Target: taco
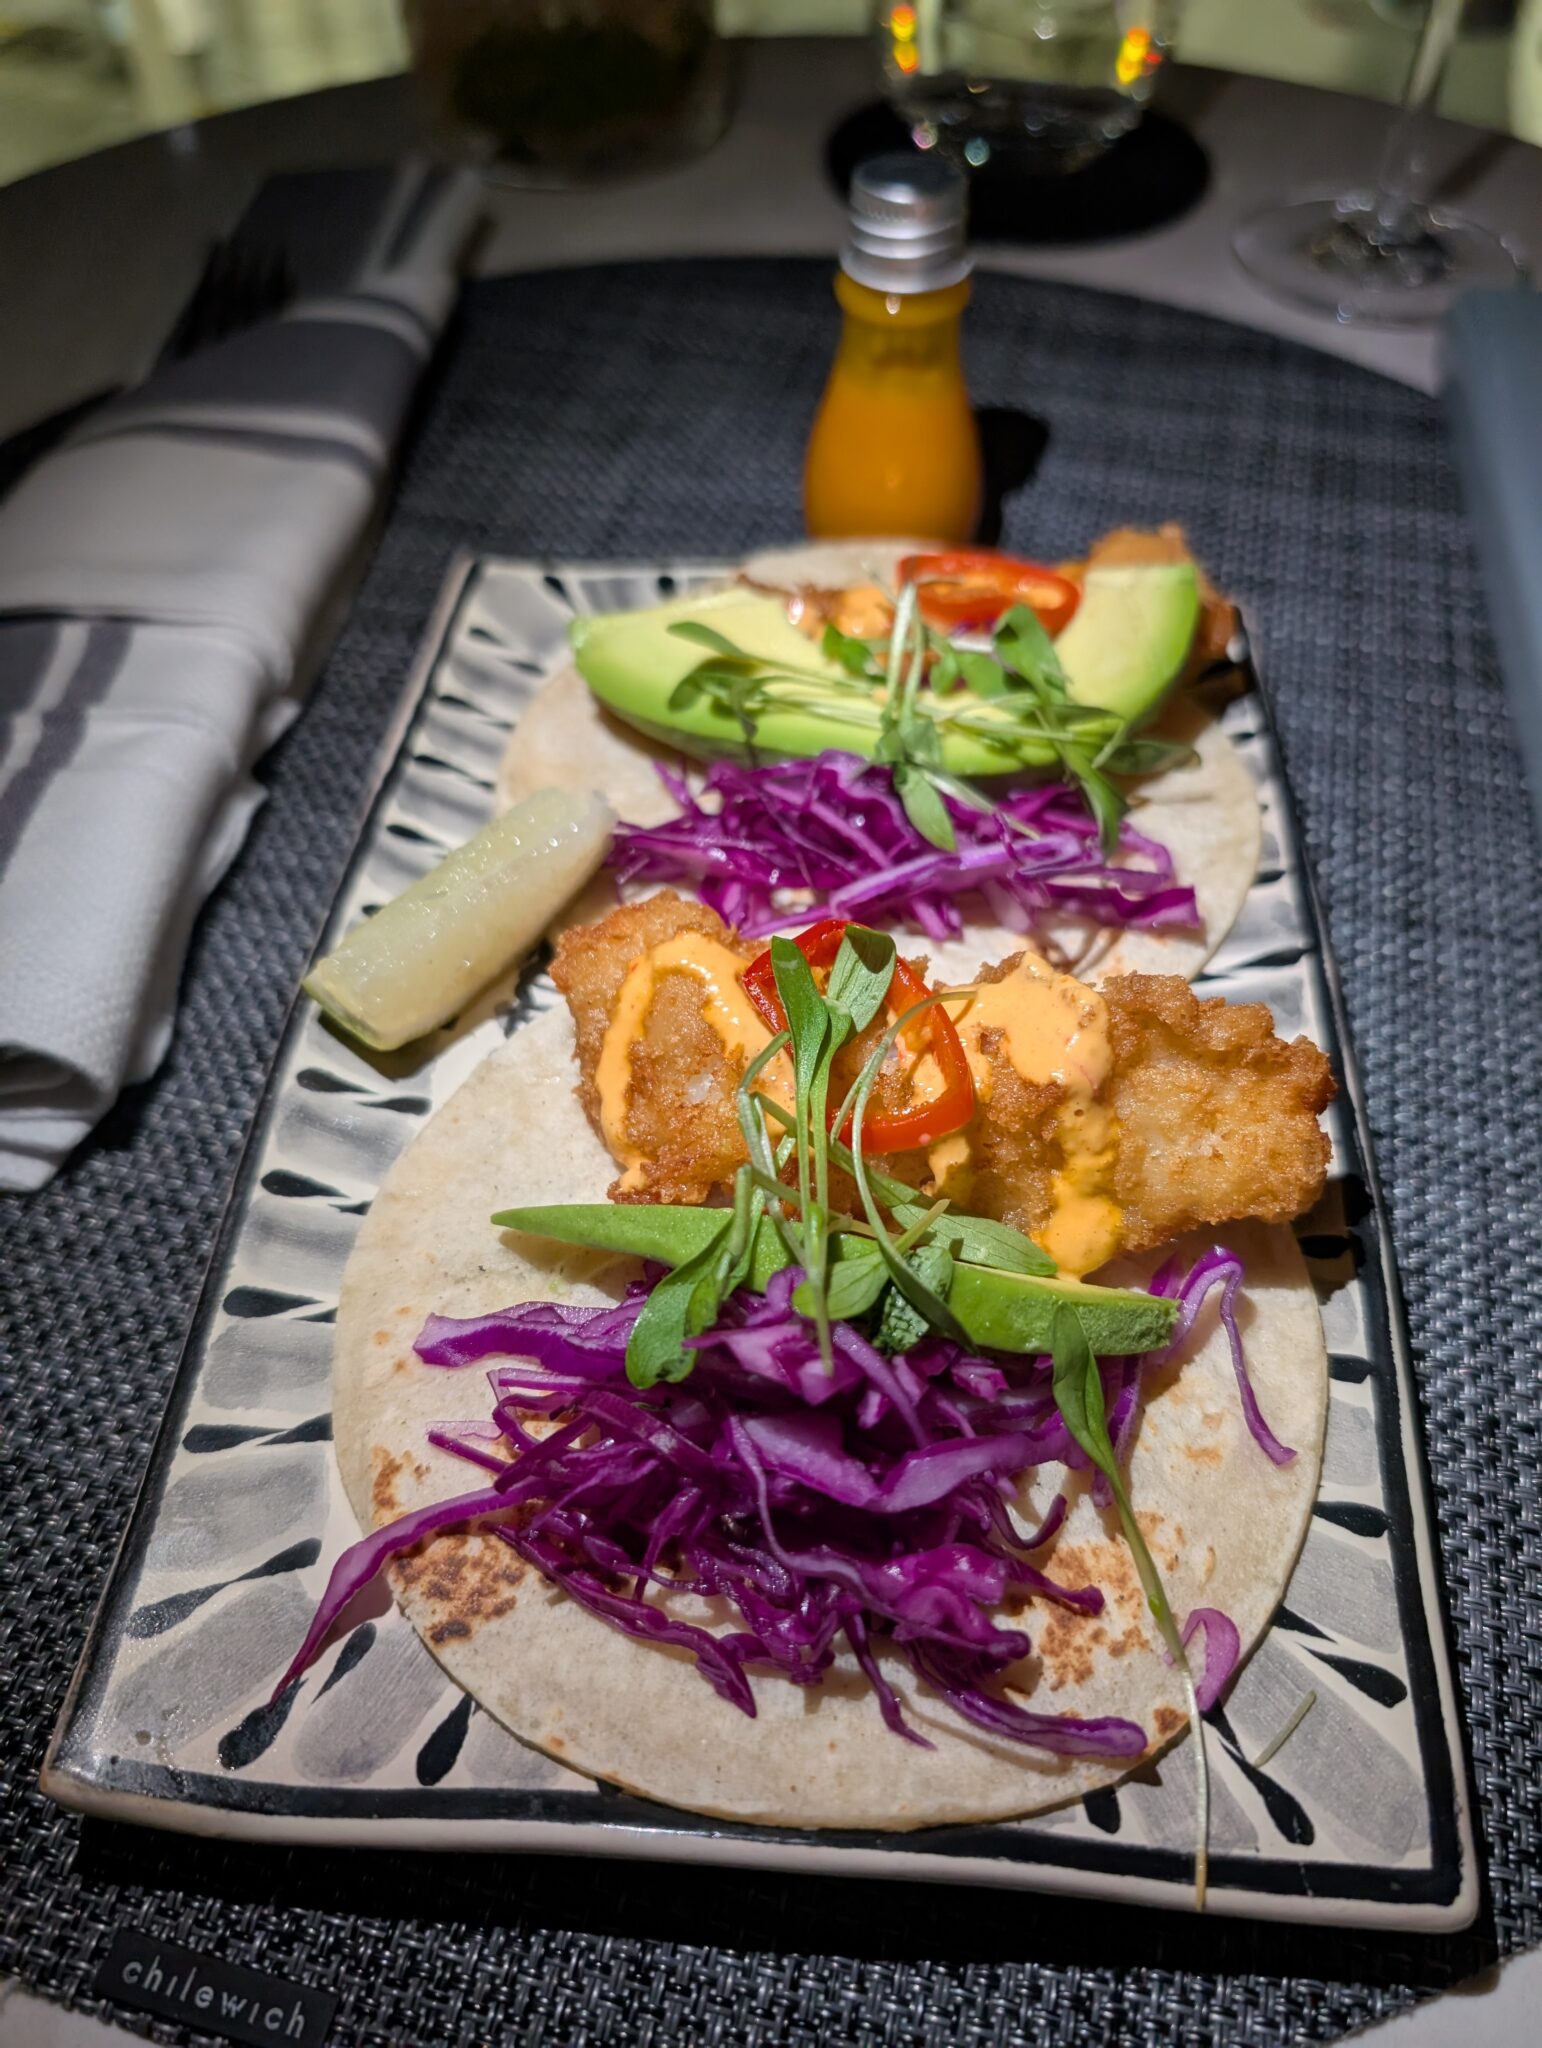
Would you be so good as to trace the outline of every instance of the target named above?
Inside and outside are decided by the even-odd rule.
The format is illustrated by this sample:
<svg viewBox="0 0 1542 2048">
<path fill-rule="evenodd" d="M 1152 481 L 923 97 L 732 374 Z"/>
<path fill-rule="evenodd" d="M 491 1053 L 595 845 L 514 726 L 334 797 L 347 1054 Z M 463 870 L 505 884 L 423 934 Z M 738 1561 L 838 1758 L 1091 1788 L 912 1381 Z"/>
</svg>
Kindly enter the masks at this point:
<svg viewBox="0 0 1542 2048">
<path fill-rule="evenodd" d="M 619 1157 L 593 1095 L 593 1045 L 622 1017 L 638 1078 L 662 1086 L 646 1056 L 679 1035 L 657 985 L 678 982 L 704 1008 L 701 977 L 662 973 L 641 1010 L 614 978 L 541 1008 L 443 1107 L 393 1169 L 367 1216 L 343 1282 L 333 1365 L 336 1455 L 366 1538 L 338 1569 L 297 1671 L 352 1592 L 384 1564 L 402 1608 L 446 1670 L 514 1734 L 568 1766 L 659 1801 L 726 1818 L 793 1827 L 901 1829 L 1027 1814 L 1118 1781 L 1180 1734 L 1195 1703 L 1169 1630 L 1183 1625 L 1205 1706 L 1263 1633 L 1288 1581 L 1316 1496 L 1327 1401 L 1327 1357 L 1312 1287 L 1282 1215 L 1320 1190 L 1328 1150 L 1315 1121 L 1333 1089 L 1320 1053 L 1273 1038 L 1262 1005 L 1198 1004 L 1174 977 L 1100 997 L 1027 956 L 1000 963 L 976 988 L 1021 984 L 1045 1016 L 1060 1015 L 1086 1085 L 1042 1086 L 1026 1123 L 1004 1064 L 1005 1025 L 961 1035 L 973 1080 L 955 1130 L 977 1145 L 996 1113 L 995 1188 L 1004 1144 L 1052 1165 L 1056 1205 L 1076 1178 L 1069 1124 L 1117 1101 L 1124 1116 L 1092 1142 L 1131 1155 L 1124 1236 L 1088 1283 L 1042 1255 L 1032 1209 L 997 1191 L 977 1213 L 941 1200 L 927 1149 L 872 1160 L 867 1213 L 837 1176 L 867 1159 L 861 1126 L 881 1131 L 895 1059 L 948 1065 L 946 1024 L 908 1056 L 912 984 L 883 941 L 847 932 L 837 954 L 801 946 L 848 1017 L 863 1076 L 843 1138 L 831 1117 L 831 1206 L 851 1206 L 814 1311 L 763 1194 L 746 1235 L 737 1208 L 604 1200 Z M 847 1286 L 873 1258 L 880 1209 L 903 1235 L 910 1283 Z M 673 1288 L 679 1326 L 639 1373 L 639 1335 Z M 1087 1051 L 1100 1003 L 1114 1020 L 1102 1066 Z M 1067 1314 L 1097 1389 L 1062 1354 Z M 1111 1447 L 1113 1483 L 1085 1449 L 1096 1438 Z M 753 961 L 736 979 L 764 995 L 767 979 Z M 1164 1626 L 1134 1544 L 1160 1580 Z M 1209 1227 L 1167 1242 L 1166 1226 L 1195 1219 Z M 1297 1183 L 1270 1196 L 1287 1156 Z M 830 1312 L 822 1358 L 812 1320 Z"/>
<path fill-rule="evenodd" d="M 1117 859 L 1129 882 L 1124 901 L 1106 912 L 1064 882 L 1013 905 L 976 891 L 959 898 L 960 917 L 942 906 L 952 930 L 932 920 L 861 910 L 869 921 L 896 932 L 922 929 L 939 970 L 961 976 L 976 959 L 1009 951 L 1025 938 L 1086 976 L 1141 971 L 1195 976 L 1231 929 L 1257 870 L 1262 823 L 1253 777 L 1219 722 L 1215 691 L 1186 687 L 1224 667 L 1236 633 L 1236 613 L 1205 582 L 1176 527 L 1154 533 L 1123 530 L 1096 544 L 1085 562 L 1061 565 L 1071 579 L 1186 576 L 1188 609 L 1149 673 L 1160 678 L 1155 716 L 1138 723 L 1147 752 L 1166 742 L 1170 765 L 1118 780 L 1130 803 L 1128 851 Z M 590 914 L 661 879 L 695 887 L 714 870 L 691 846 L 672 858 L 669 832 L 700 787 L 699 765 L 689 791 L 679 779 L 684 747 L 705 758 L 727 747 L 618 712 L 625 689 L 608 688 L 604 702 L 579 671 L 583 663 L 596 675 L 590 622 L 580 621 L 578 657 L 555 670 L 518 723 L 499 772 L 498 801 L 505 806 L 546 787 L 600 792 L 637 836 L 633 853 L 625 830 L 618 841 L 620 881 L 593 889 L 583 905 Z M 837 621 L 863 632 L 881 652 L 887 602 L 904 566 L 925 559 L 920 542 L 812 544 L 751 556 L 728 588 L 780 599 L 807 635 Z M 767 809 L 808 816 L 810 785 L 788 770 L 786 791 L 772 790 Z M 974 788 L 998 795 L 1008 786 L 989 779 L 989 755 L 974 758 Z M 826 783 L 840 810 L 855 808 L 850 775 Z M 789 895 L 783 925 L 798 923 L 817 891 Z M 734 773 L 719 766 L 700 800 L 708 814 L 721 799 L 711 784 Z M 745 926 L 744 903 L 719 897 L 714 906 Z M 1132 620 L 1130 634 L 1160 633 L 1159 606 L 1156 626 Z M 837 757 L 845 743 L 838 725 L 825 740 Z M 967 809 L 954 806 L 955 823 L 970 828 Z M 802 732 L 794 741 L 805 753 L 815 742 Z M 700 624 L 734 622 L 705 611 Z M 1056 813 L 1057 824 L 1071 821 L 1073 804 Z M 692 805 L 698 836 L 707 819 Z M 1144 902 L 1131 897 L 1135 883 L 1148 891 Z M 1156 901 L 1149 889 L 1169 883 Z"/>
</svg>

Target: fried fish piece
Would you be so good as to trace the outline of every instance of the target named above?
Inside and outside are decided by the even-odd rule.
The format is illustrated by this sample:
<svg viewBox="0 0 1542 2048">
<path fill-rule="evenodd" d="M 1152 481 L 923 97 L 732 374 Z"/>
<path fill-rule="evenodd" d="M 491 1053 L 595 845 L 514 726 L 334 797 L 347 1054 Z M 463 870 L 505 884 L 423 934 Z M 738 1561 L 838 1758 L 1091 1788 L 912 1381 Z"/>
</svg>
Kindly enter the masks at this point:
<svg viewBox="0 0 1542 2048">
<path fill-rule="evenodd" d="M 1303 1035 L 1288 1043 L 1277 1037 L 1268 1005 L 1198 999 L 1181 977 L 1133 974 L 1111 978 L 1103 985 L 1114 1064 L 1107 1093 L 1119 1127 L 1115 1182 L 1126 1250 L 1153 1248 L 1191 1229 L 1246 1218 L 1285 1223 L 1311 1208 L 1323 1190 L 1332 1145 L 1318 1121 L 1337 1091 L 1326 1055 Z"/>
<path fill-rule="evenodd" d="M 961 1020 L 977 1084 L 977 1109 L 965 1130 L 925 1151 L 886 1157 L 885 1169 L 914 1185 L 941 1188 L 976 1214 L 1002 1220 L 1042 1240 L 1068 1198 L 1098 1205 L 1108 1225 L 1102 1257 L 1154 1248 L 1194 1228 L 1250 1218 L 1285 1222 L 1312 1206 L 1323 1186 L 1331 1146 L 1318 1120 L 1336 1091 L 1326 1057 L 1306 1039 L 1280 1040 L 1267 1005 L 1198 999 L 1180 976 L 1128 975 L 1112 978 L 1097 992 L 1055 975 L 1072 1004 L 1066 1028 L 1084 1027 L 1098 1054 L 1096 1086 L 1084 1078 L 1080 1094 L 1060 1077 L 1072 1053 L 1045 1079 L 1026 1078 L 1013 1063 L 1007 1028 Z M 617 1201 L 699 1203 L 724 1194 L 746 1156 L 734 1098 L 746 1065 L 771 1034 L 747 1009 L 737 977 L 754 956 L 711 910 L 666 891 L 562 935 L 552 971 L 574 1014 L 582 1107 L 625 1171 L 609 1191 Z M 908 1104 L 917 1055 L 895 1050 L 875 1092 L 875 1111 L 890 1114 Z M 832 1102 L 840 1100 L 884 1026 L 880 1018 L 836 1062 Z M 981 970 L 976 985 L 1001 984 L 1020 972 L 1023 954 Z M 625 1062 L 617 1070 L 613 1026 L 624 1034 Z M 851 1191 L 832 1190 L 839 1208 Z"/>
<path fill-rule="evenodd" d="M 1087 1025 L 1106 1030 L 1107 1070 L 1086 1100 L 1055 1080 L 1029 1081 L 1012 1064 L 1003 1030 L 987 1026 L 974 1034 L 978 1109 L 954 1151 L 960 1167 L 946 1188 L 969 1207 L 1043 1240 L 1057 1208 L 1069 1195 L 1109 1203 L 1107 1251 L 1136 1252 L 1159 1246 L 1194 1228 L 1241 1220 L 1288 1221 L 1312 1207 L 1322 1191 L 1331 1146 L 1318 1120 L 1337 1090 L 1325 1055 L 1303 1036 L 1288 1044 L 1275 1035 L 1268 1006 L 1198 999 L 1182 977 L 1135 974 L 1112 977 L 1088 997 Z M 975 985 L 997 985 L 1017 975 L 1024 956 L 1017 955 L 979 972 Z M 1092 1138 L 1086 1123 L 1102 1111 L 1104 1120 Z"/>
<path fill-rule="evenodd" d="M 734 1098 L 747 1060 L 733 1059 L 705 1015 L 703 981 L 687 970 L 659 972 L 631 1048 L 621 1121 L 607 1124 L 598 1078 L 606 1037 L 632 970 L 653 948 L 692 932 L 725 950 L 742 969 L 753 958 L 711 909 L 666 890 L 640 902 L 621 906 L 592 925 L 570 928 L 559 937 L 551 972 L 569 1005 L 576 1029 L 580 1100 L 592 1125 L 627 1169 L 609 1191 L 613 1201 L 700 1204 L 731 1179 L 746 1155 Z"/>
<path fill-rule="evenodd" d="M 746 947 L 713 911 L 668 889 L 560 935 L 551 972 L 574 1017 L 581 1103 L 593 1127 L 625 1170 L 607 1192 L 617 1202 L 699 1204 L 726 1194 L 747 1153 L 737 1116 L 736 1093 L 748 1063 L 772 1036 L 735 981 L 763 947 Z M 840 1103 L 887 1025 L 883 1014 L 841 1051 L 832 1067 L 831 1106 Z M 650 966 L 626 1020 L 626 1062 L 603 1073 L 607 1042 L 634 973 L 646 958 Z M 897 1061 L 873 1089 L 872 1114 L 892 1113 L 909 1101 L 908 1063 Z M 782 1056 L 766 1072 L 760 1085 L 791 1108 L 791 1064 Z M 855 1189 L 839 1174 L 832 1180 L 832 1199 L 838 1207 L 855 1205 Z M 898 1177 L 920 1180 L 925 1174 L 924 1154 L 905 1161 Z M 694 933 L 702 943 L 684 948 L 669 945 Z M 925 958 L 909 963 L 924 979 Z"/>
<path fill-rule="evenodd" d="M 1054 1209 L 1056 1178 L 1065 1163 L 1059 1128 L 1068 1093 L 1058 1082 L 1026 1080 L 1010 1059 L 1003 1031 L 986 1027 L 975 1039 L 966 1027 L 965 1038 L 977 1087 L 975 1115 L 964 1131 L 934 1147 L 928 1157 L 934 1193 L 946 1194 L 967 1212 L 1007 1223 L 1031 1236 L 1042 1228 Z M 975 975 L 975 986 L 1008 979 L 1022 959 L 1020 953 Z"/>
</svg>

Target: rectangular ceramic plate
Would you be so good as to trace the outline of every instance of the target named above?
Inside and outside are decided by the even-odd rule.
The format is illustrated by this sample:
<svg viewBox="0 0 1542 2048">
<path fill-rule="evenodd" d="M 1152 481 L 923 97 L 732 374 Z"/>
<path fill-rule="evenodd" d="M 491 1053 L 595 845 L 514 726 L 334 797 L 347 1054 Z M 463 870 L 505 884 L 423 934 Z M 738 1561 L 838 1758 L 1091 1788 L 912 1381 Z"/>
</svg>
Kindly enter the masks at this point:
<svg viewBox="0 0 1542 2048">
<path fill-rule="evenodd" d="M 1193 1767 L 1187 1743 L 1117 1790 L 1028 1821 L 901 1834 L 796 1832 L 716 1822 L 601 1788 L 522 1746 L 448 1681 L 387 1598 L 345 1635 L 283 1709 L 266 1705 L 341 1548 L 357 1533 L 330 1450 L 329 1350 L 340 1276 L 361 1217 L 390 1165 L 430 1114 L 531 1007 L 557 1000 L 544 976 L 494 991 L 425 1050 L 367 1059 L 297 1003 L 259 1115 L 142 1493 L 44 1769 L 51 1796 L 88 1811 L 188 1831 L 280 1841 L 612 1854 L 1031 1888 L 1179 1906 L 1191 1901 Z M 1284 1606 L 1214 1720 L 1211 1909 L 1292 1919 L 1423 1929 L 1464 1926 L 1476 1911 L 1477 1877 L 1402 1313 L 1342 1013 L 1262 694 L 1256 686 L 1227 709 L 1224 722 L 1258 781 L 1265 828 L 1260 871 L 1241 916 L 1203 976 L 1205 992 L 1269 1003 L 1284 1037 L 1304 1030 L 1331 1053 L 1345 1087 L 1332 1113 L 1334 1176 L 1325 1205 L 1300 1227 L 1331 1350 L 1331 1399 L 1322 1494 Z M 328 945 L 484 822 L 507 737 L 540 677 L 562 656 L 571 612 L 644 605 L 713 573 L 705 564 L 557 568 L 485 559 L 456 570 L 385 752 L 377 796 L 325 936 Z M 1266 1769 L 1253 1762 L 1310 1689 L 1317 1704 Z"/>
</svg>

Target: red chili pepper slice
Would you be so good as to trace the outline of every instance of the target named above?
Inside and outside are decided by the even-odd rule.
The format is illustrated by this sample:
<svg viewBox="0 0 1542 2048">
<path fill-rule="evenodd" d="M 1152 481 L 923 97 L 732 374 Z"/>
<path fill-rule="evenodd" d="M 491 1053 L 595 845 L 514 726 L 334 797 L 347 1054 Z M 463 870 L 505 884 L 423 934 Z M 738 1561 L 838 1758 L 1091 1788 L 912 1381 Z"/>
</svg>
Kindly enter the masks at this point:
<svg viewBox="0 0 1542 2048">
<path fill-rule="evenodd" d="M 1078 585 L 1046 566 L 988 549 L 963 549 L 902 558 L 899 576 L 917 585 L 919 607 L 926 622 L 945 632 L 986 630 L 1016 603 L 1029 604 L 1051 636 L 1059 633 L 1074 615 L 1080 600 Z"/>
<path fill-rule="evenodd" d="M 771 954 L 768 947 L 744 972 L 742 978 L 744 989 L 763 1020 L 775 1033 L 786 1029 L 786 1016 L 775 982 Z M 794 937 L 794 942 L 813 968 L 832 966 L 847 926 L 847 920 L 827 919 L 819 922 Z"/>
<path fill-rule="evenodd" d="M 872 1115 L 864 1117 L 863 1153 L 888 1154 L 926 1147 L 969 1123 L 975 1109 L 973 1077 L 958 1031 L 943 1005 L 936 1005 L 911 1028 L 926 1032 L 944 1084 L 937 1097 L 892 1115 Z M 777 993 L 769 948 L 747 967 L 742 978 L 747 995 L 766 1024 L 776 1033 L 786 1029 L 785 1010 Z M 833 965 L 849 921 L 830 919 L 820 921 L 793 939 L 813 969 Z M 897 1016 L 924 999 L 929 990 L 904 960 L 897 958 L 887 1000 Z M 849 1118 L 840 1140 L 850 1143 L 852 1126 Z"/>
</svg>

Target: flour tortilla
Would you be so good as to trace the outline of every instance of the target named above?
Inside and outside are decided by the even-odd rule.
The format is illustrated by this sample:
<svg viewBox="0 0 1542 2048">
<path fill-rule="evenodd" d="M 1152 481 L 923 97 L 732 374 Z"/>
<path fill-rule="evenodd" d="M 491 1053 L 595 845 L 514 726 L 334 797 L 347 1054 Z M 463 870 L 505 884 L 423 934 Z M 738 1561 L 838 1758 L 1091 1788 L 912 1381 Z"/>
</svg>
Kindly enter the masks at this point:
<svg viewBox="0 0 1542 2048">
<path fill-rule="evenodd" d="M 880 1658 L 912 1721 L 937 1747 L 926 1752 L 887 1733 L 867 1684 L 847 1657 L 815 1691 L 756 1675 L 753 1722 L 719 1699 L 683 1653 L 632 1642 L 555 1591 L 494 1537 L 474 1532 L 442 1536 L 389 1569 L 401 1606 L 448 1673 L 518 1737 L 568 1766 L 657 1800 L 721 1817 L 790 1826 L 894 1829 L 1023 1815 L 1116 1782 L 1130 1766 L 1056 1757 L 993 1739 L 958 1718 L 886 1649 Z M 601 1200 L 615 1169 L 575 1102 L 572 1025 L 556 999 L 475 1072 L 399 1160 L 371 1208 L 343 1280 L 333 1369 L 336 1447 L 348 1494 L 365 1529 L 477 1484 L 475 1469 L 426 1443 L 429 1424 L 489 1413 L 484 1373 L 424 1367 L 410 1347 L 430 1312 L 468 1317 L 536 1298 L 598 1303 L 617 1298 L 636 1265 L 491 1229 L 489 1214 L 511 1204 Z M 1189 1357 L 1154 1380 L 1130 1465 L 1130 1487 L 1179 1614 L 1216 1605 L 1236 1621 L 1246 1651 L 1259 1639 L 1286 1587 L 1317 1493 L 1328 1371 L 1318 1310 L 1291 1233 L 1257 1226 L 1224 1233 L 1247 1261 L 1243 1332 L 1263 1412 L 1297 1458 L 1274 1468 L 1246 1433 L 1226 1345 L 1207 1311 Z M 1159 1648 L 1113 1518 L 1094 1509 L 1084 1482 L 1070 1478 L 1071 1511 L 1060 1537 L 1033 1560 L 1064 1584 L 1099 1583 L 1110 1606 L 1097 1620 L 1036 1600 L 1019 1617 L 1034 1654 L 1010 1676 L 1034 1711 L 1133 1718 L 1158 1750 L 1184 1726 L 1182 1690 Z M 1023 1512 L 1035 1522 L 1066 1474 L 1049 1467 L 1023 1495 Z M 722 1628 L 725 1616 L 693 1598 L 678 1603 L 683 1617 Z"/>
<path fill-rule="evenodd" d="M 1235 921 L 1257 869 L 1262 827 L 1256 787 L 1235 746 L 1192 694 L 1183 695 L 1154 730 L 1195 748 L 1196 760 L 1142 783 L 1131 822 L 1171 851 L 1179 880 L 1194 888 L 1202 922 L 1199 932 L 1112 931 L 1077 921 L 1060 921 L 1041 935 L 1053 940 L 1073 970 L 1089 981 L 1128 971 L 1197 975 Z M 660 760 L 679 767 L 681 758 L 602 708 L 570 661 L 555 669 L 517 725 L 500 767 L 497 789 L 501 809 L 545 786 L 600 792 L 624 821 L 648 827 L 679 815 L 656 770 Z M 783 587 L 807 583 L 831 588 L 868 580 L 892 582 L 899 559 L 931 543 L 887 540 L 808 545 L 753 555 L 743 567 L 752 580 Z M 963 982 L 982 962 L 1021 948 L 1024 938 L 982 916 L 969 922 L 961 939 L 925 944 L 935 978 Z M 602 873 L 564 919 L 564 924 L 601 915 L 616 902 L 615 884 Z M 895 930 L 913 951 L 915 934 Z"/>
</svg>

